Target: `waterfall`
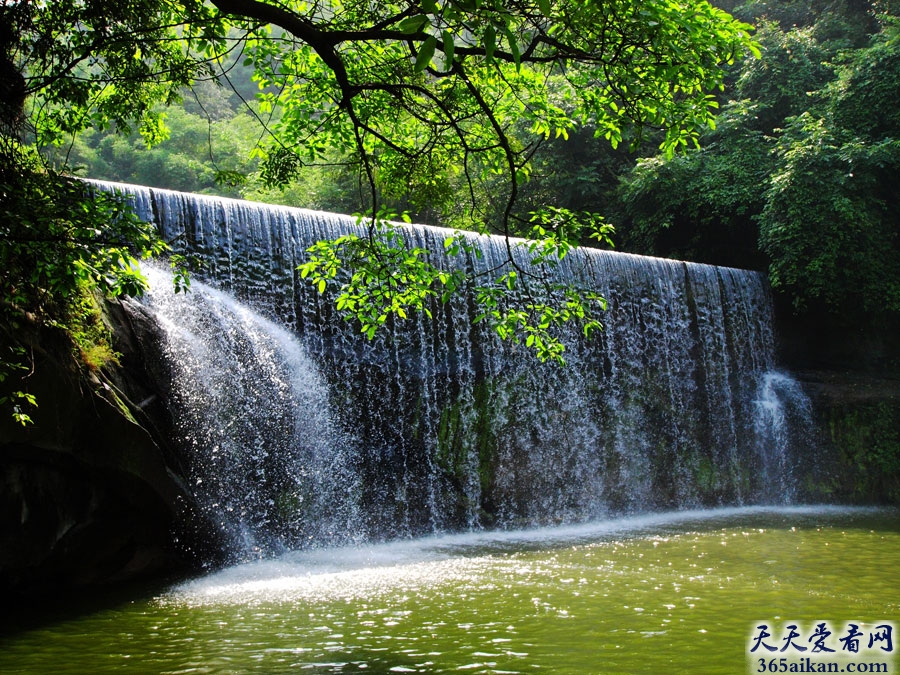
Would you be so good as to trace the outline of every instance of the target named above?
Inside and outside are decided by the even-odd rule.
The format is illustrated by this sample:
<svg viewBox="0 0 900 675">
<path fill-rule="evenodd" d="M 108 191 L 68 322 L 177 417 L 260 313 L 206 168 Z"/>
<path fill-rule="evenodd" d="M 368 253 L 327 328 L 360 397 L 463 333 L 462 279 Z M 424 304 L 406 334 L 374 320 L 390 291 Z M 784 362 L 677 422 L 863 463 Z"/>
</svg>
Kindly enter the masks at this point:
<svg viewBox="0 0 900 675">
<path fill-rule="evenodd" d="M 344 543 L 356 536 L 357 512 L 353 444 L 340 432 L 323 401 L 328 399 L 324 380 L 296 337 L 226 294 L 195 281 L 189 294 L 176 296 L 171 275 L 152 265 L 143 265 L 150 287 L 144 299 L 157 318 L 162 338 L 160 349 L 171 370 L 170 401 L 178 444 L 190 450 L 191 486 L 210 522 L 219 529 L 234 551 L 255 553 L 279 551 L 313 541 L 320 543 Z"/>
<path fill-rule="evenodd" d="M 453 529 L 573 522 L 619 513 L 713 505 L 783 502 L 794 494 L 797 475 L 791 468 L 807 450 L 808 439 L 782 407 L 802 411 L 803 392 L 776 368 L 772 308 L 765 277 L 755 272 L 581 248 L 569 254 L 558 267 L 558 277 L 596 290 L 609 301 L 602 332 L 586 340 L 575 327 L 565 336 L 567 365 L 541 364 L 523 347 L 502 342 L 484 324 L 475 322 L 471 300 L 463 296 L 403 321 L 391 321 L 370 341 L 335 313 L 332 296 L 320 294 L 295 273 L 311 243 L 364 229 L 351 217 L 121 184 L 97 183 L 103 189 L 126 192 L 140 217 L 155 223 L 178 250 L 203 256 L 202 280 L 220 292 L 202 286 L 196 302 L 228 306 L 228 318 L 208 319 L 206 310 L 186 309 L 167 331 L 212 331 L 217 341 L 203 348 L 212 355 L 244 348 L 251 335 L 270 332 L 280 347 L 252 347 L 275 355 L 271 372 L 238 356 L 220 366 L 225 382 L 250 368 L 267 381 L 291 383 L 260 396 L 248 383 L 236 384 L 224 402 L 211 393 L 172 404 L 186 416 L 185 439 L 208 457 L 216 444 L 205 430 L 227 426 L 234 410 L 251 408 L 266 418 L 246 425 L 291 429 L 279 438 L 237 433 L 231 455 L 248 454 L 263 467 L 276 454 L 275 484 L 287 484 L 310 505 L 331 503 L 321 527 L 350 536 L 374 539 Z M 207 495 L 216 508 L 258 510 L 238 520 L 246 530 L 272 533 L 272 520 L 306 522 L 317 512 L 287 498 L 279 509 L 243 506 L 246 493 L 260 494 L 275 502 L 268 475 L 252 480 L 250 465 L 238 463 L 239 477 L 197 480 L 222 483 Z M 465 234 L 482 255 L 453 261 L 444 256 L 443 240 L 453 232 L 432 226 L 403 227 L 410 244 L 432 251 L 432 262 L 484 270 L 502 263 L 507 253 L 502 238 Z M 181 362 L 207 356 L 172 351 L 173 369 L 189 368 Z M 288 543 L 324 535 L 305 523 Z M 247 305 L 260 315 L 248 324 L 238 307 Z M 184 340 L 200 350 L 201 339 L 193 333 Z M 271 548 L 271 533 L 253 545 Z"/>
<path fill-rule="evenodd" d="M 781 495 L 781 501 L 788 503 L 792 501 L 797 491 L 795 467 L 790 464 L 792 446 L 801 445 L 803 439 L 811 439 L 814 435 L 811 405 L 798 382 L 785 372 L 771 371 L 763 374 L 758 386 L 757 396 L 754 400 L 755 409 L 754 428 L 757 453 L 766 459 L 761 463 L 767 474 L 764 479 Z"/>
</svg>

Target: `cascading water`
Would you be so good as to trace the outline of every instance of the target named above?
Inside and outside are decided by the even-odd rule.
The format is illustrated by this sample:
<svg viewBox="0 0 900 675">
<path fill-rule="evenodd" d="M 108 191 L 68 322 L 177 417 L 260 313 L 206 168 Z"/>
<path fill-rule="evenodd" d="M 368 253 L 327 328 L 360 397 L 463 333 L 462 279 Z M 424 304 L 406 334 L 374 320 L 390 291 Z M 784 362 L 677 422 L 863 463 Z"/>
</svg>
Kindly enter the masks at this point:
<svg viewBox="0 0 900 675">
<path fill-rule="evenodd" d="M 156 315 L 162 338 L 161 350 L 171 370 L 170 399 L 179 444 L 190 449 L 192 489 L 210 519 L 229 541 L 233 550 L 241 552 L 271 552 L 308 543 L 344 543 L 356 535 L 357 512 L 353 444 L 339 431 L 322 401 L 327 399 L 326 388 L 316 368 L 295 336 L 224 294 L 196 281 L 188 295 L 175 295 L 171 275 L 149 265 L 144 270 L 151 287 L 145 299 Z"/>
<path fill-rule="evenodd" d="M 757 396 L 753 403 L 755 408 L 754 429 L 758 455 L 764 457 L 763 468 L 770 473 L 765 478 L 777 491 L 784 503 L 792 502 L 797 490 L 794 467 L 789 462 L 792 444 L 796 443 L 798 438 L 812 438 L 814 434 L 810 403 L 798 382 L 786 373 L 777 371 L 765 372 L 759 382 Z"/>
<path fill-rule="evenodd" d="M 371 342 L 335 314 L 332 299 L 299 280 L 295 271 L 312 242 L 363 229 L 350 217 L 116 184 L 98 185 L 130 194 L 139 216 L 157 223 L 164 237 L 205 260 L 204 280 L 293 330 L 294 356 L 279 356 L 281 369 L 319 369 L 315 386 L 303 384 L 300 399 L 286 387 L 258 397 L 249 385 L 235 386 L 226 402 L 213 395 L 195 404 L 175 399 L 175 410 L 190 409 L 184 435 L 201 453 L 212 453 L 217 444 L 204 429 L 228 428 L 232 409 L 272 415 L 266 422 L 248 422 L 248 427 L 295 428 L 298 410 L 306 429 L 273 441 L 264 435 L 238 433 L 228 454 L 276 464 L 257 475 L 239 462 L 233 479 L 221 463 L 204 463 L 220 484 L 207 495 L 209 504 L 246 512 L 239 520 L 264 548 L 271 548 L 272 520 L 298 522 L 295 539 L 312 536 L 317 510 L 298 508 L 291 498 L 263 509 L 246 496 L 252 492 L 277 503 L 270 484 L 288 484 L 298 495 L 321 494 L 318 504 L 344 499 L 337 515 L 323 516 L 324 528 L 374 539 L 459 528 L 581 521 L 614 513 L 711 505 L 785 501 L 794 491 L 794 466 L 805 453 L 808 436 L 776 411 L 791 397 L 803 401 L 801 390 L 784 385 L 775 369 L 771 303 L 763 276 L 752 272 L 593 250 L 571 252 L 558 267 L 559 277 L 599 291 L 609 302 L 602 333 L 588 342 L 575 329 L 567 337 L 567 367 L 538 363 L 528 351 L 502 342 L 474 318 L 470 300 L 461 296 L 432 309 L 433 319 L 422 315 L 389 324 Z M 503 263 L 506 253 L 503 239 L 466 234 L 483 256 L 453 261 L 444 258 L 443 240 L 451 233 L 439 228 L 412 226 L 405 229 L 410 244 L 432 250 L 435 263 L 486 269 Z M 211 352 L 244 351 L 243 326 L 225 327 L 212 321 L 210 330 L 219 336 Z M 261 367 L 236 356 L 221 368 L 226 378 Z M 185 331 L 204 313 L 190 309 L 172 324 Z M 173 369 L 184 369 L 185 354 L 172 352 Z M 278 381 L 297 377 L 273 372 L 261 379 Z M 330 457 L 308 466 L 309 457 Z M 225 304 L 234 302 L 204 290 Z"/>
</svg>

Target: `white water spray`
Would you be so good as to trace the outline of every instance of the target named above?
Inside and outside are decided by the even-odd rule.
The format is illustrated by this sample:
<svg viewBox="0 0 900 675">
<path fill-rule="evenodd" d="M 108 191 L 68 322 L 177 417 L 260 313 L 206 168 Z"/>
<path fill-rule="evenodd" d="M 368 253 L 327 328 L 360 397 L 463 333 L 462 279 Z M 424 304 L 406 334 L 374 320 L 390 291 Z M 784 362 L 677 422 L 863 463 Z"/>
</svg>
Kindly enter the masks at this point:
<svg viewBox="0 0 900 675">
<path fill-rule="evenodd" d="M 314 364 L 296 337 L 225 294 L 195 281 L 187 294 L 175 295 L 170 275 L 150 266 L 144 270 L 151 285 L 146 301 L 155 314 L 163 335 L 162 349 L 171 368 L 170 404 L 182 445 L 191 447 L 191 485 L 207 515 L 225 534 L 239 553 L 272 552 L 310 543 L 344 543 L 354 538 L 357 513 L 353 443 L 339 430 L 329 411 L 328 391 Z"/>
</svg>

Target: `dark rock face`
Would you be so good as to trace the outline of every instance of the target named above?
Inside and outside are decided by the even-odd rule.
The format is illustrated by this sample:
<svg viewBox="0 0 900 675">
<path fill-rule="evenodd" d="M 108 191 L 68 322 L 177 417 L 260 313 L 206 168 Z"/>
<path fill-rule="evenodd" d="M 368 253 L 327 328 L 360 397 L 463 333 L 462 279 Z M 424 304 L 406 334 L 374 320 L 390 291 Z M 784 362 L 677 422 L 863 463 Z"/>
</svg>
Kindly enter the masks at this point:
<svg viewBox="0 0 900 675">
<path fill-rule="evenodd" d="M 139 336 L 152 341 L 153 323 L 140 313 L 117 304 L 109 307 L 116 348 L 122 355 L 120 367 L 113 366 L 98 373 L 85 373 L 72 360 L 62 338 L 45 329 L 36 329 L 28 339 L 34 350 L 34 372 L 28 380 L 29 391 L 37 397 L 39 407 L 31 412 L 35 424 L 20 428 L 5 416 L 0 422 L 0 591 L 33 592 L 131 580 L 182 568 L 190 562 L 189 548 L 193 530 L 191 499 L 180 475 L 177 455 L 166 446 L 166 416 L 155 387 L 144 368 Z"/>
<path fill-rule="evenodd" d="M 802 371 L 796 373 L 810 397 L 816 420 L 819 453 L 815 460 L 816 470 L 810 473 L 807 489 L 811 501 L 871 504 L 900 504 L 900 379 L 891 378 L 888 372 L 881 376 L 871 373 L 835 369 Z"/>
<path fill-rule="evenodd" d="M 798 318 L 788 307 L 780 306 L 778 313 L 779 342 L 781 349 L 781 360 L 801 382 L 811 401 L 815 417 L 817 456 L 815 460 L 816 470 L 809 476 L 805 490 L 810 501 L 900 504 L 900 326 L 895 319 L 849 325 L 842 317 L 814 312 Z"/>
</svg>

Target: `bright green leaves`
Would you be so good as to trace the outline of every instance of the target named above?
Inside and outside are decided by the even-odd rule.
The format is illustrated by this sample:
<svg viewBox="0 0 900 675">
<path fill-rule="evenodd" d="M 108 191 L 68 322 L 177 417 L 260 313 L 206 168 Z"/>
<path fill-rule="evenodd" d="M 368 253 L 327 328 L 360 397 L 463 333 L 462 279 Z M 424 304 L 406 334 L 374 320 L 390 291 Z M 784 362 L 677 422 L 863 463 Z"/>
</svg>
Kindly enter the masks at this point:
<svg viewBox="0 0 900 675">
<path fill-rule="evenodd" d="M 577 128 L 588 126 L 615 146 L 626 139 L 637 145 L 646 129 L 663 128 L 662 149 L 670 154 L 696 144 L 700 130 L 712 124 L 716 101 L 710 94 L 722 85 L 722 66 L 736 56 L 754 50 L 748 27 L 706 3 L 671 0 L 612 0 L 601 5 L 590 2 L 557 3 L 547 0 L 516 4 L 505 0 L 420 0 L 409 3 L 317 3 L 306 8 L 302 17 L 312 31 L 286 21 L 282 27 L 295 33 L 291 39 L 246 24 L 248 57 L 258 70 L 261 111 L 276 119 L 270 128 L 278 138 L 268 149 L 271 170 L 263 173 L 264 180 L 279 185 L 292 174 L 277 169 L 290 152 L 306 163 L 322 161 L 330 150 L 354 155 L 373 190 L 398 195 L 405 183 L 380 178 L 404 176 L 386 164 L 407 161 L 417 166 L 416 185 L 450 183 L 460 176 L 472 200 L 478 200 L 485 176 L 505 176 L 508 182 L 502 199 L 514 199 L 515 187 L 528 179 L 529 159 L 537 142 L 517 123 L 525 119 L 531 136 L 567 139 Z M 472 203 L 452 225 L 477 226 L 480 204 Z M 424 160 L 437 153 L 441 161 Z"/>
<path fill-rule="evenodd" d="M 526 252 L 527 269 L 512 269 L 498 277 L 492 284 L 475 287 L 476 298 L 481 311 L 476 320 L 487 321 L 502 339 L 524 343 L 542 361 L 551 360 L 563 365 L 565 347 L 560 335 L 566 324 L 577 323 L 586 337 L 602 327 L 597 315 L 606 309 L 606 300 L 592 290 L 574 287 L 568 282 L 553 281 L 548 273 L 583 239 L 592 238 L 611 246 L 612 227 L 597 214 L 587 213 L 577 214 L 562 208 L 547 207 L 531 214 L 529 239 L 515 245 Z"/>
<path fill-rule="evenodd" d="M 28 106 L 29 120 L 36 144 L 40 147 L 62 143 L 72 135 L 90 127 L 104 129 L 113 124 L 127 132 L 135 123 L 150 144 L 165 136 L 162 118 L 152 112 L 156 104 L 176 101 L 180 87 L 187 85 L 202 66 L 188 53 L 174 27 L 186 19 L 189 7 L 159 2 L 74 2 L 6 3 L 2 18 L 16 37 L 16 44 L 7 46 L 15 68 L 25 75 L 25 87 L 33 96 Z M 207 51 L 223 39 L 213 21 L 201 41 Z"/>
<path fill-rule="evenodd" d="M 398 25 L 399 29 L 403 32 L 411 35 L 422 31 L 429 22 L 428 17 L 423 13 L 403 19 Z"/>
<path fill-rule="evenodd" d="M 455 43 L 453 33 L 449 30 L 444 30 L 442 38 L 444 55 L 446 64 L 452 64 L 454 60 L 455 48 Z"/>
<path fill-rule="evenodd" d="M 323 294 L 331 282 L 338 284 L 335 306 L 347 319 L 358 321 L 361 332 L 370 339 L 374 338 L 376 331 L 392 317 L 405 320 L 412 311 L 430 312 L 428 301 L 438 295 L 440 286 L 458 287 L 461 281 L 459 273 L 442 271 L 428 261 L 429 252 L 423 249 L 407 247 L 397 224 L 388 220 L 391 214 L 384 212 L 372 223 L 370 236 L 346 235 L 332 240 L 319 242 L 308 249 L 309 260 L 298 267 L 301 277 L 308 280 Z"/>
<path fill-rule="evenodd" d="M 513 34 L 508 25 L 504 26 L 504 34 L 512 56 L 513 61 L 518 69 L 521 65 L 521 59 L 522 57 L 517 38 Z"/>
<path fill-rule="evenodd" d="M 576 43 L 579 48 L 592 52 L 618 34 L 631 36 L 616 59 L 611 59 L 601 68 L 579 68 L 569 79 L 575 87 L 582 122 L 594 125 L 598 137 L 603 137 L 616 147 L 627 135 L 639 142 L 646 129 L 658 128 L 666 131 L 660 149 L 670 155 L 694 144 L 700 132 L 711 124 L 716 102 L 710 94 L 723 86 L 723 67 L 734 59 L 758 49 L 750 36 L 751 26 L 736 21 L 708 3 L 687 3 L 653 0 L 638 3 L 622 0 L 603 5 L 604 16 L 595 16 L 597 29 Z"/>
<path fill-rule="evenodd" d="M 22 426 L 34 423 L 27 411 L 38 406 L 35 396 L 25 391 L 19 390 L 8 390 L 10 385 L 5 383 L 9 380 L 14 380 L 27 374 L 31 369 L 30 360 L 24 346 L 7 344 L 4 339 L 0 352 L 0 392 L 5 392 L 0 395 L 0 410 L 8 410 L 14 422 Z"/>
<path fill-rule="evenodd" d="M 565 344 L 562 338 L 566 325 L 578 324 L 584 336 L 588 337 L 595 331 L 603 328 L 598 316 L 606 307 L 606 301 L 598 294 L 588 289 L 576 288 L 566 283 L 549 283 L 533 280 L 512 270 L 496 278 L 492 283 L 479 285 L 474 288 L 475 300 L 480 312 L 475 318 L 475 322 L 486 322 L 501 339 L 517 344 L 523 344 L 533 351 L 540 362 L 552 361 L 560 365 L 565 365 Z"/>
<path fill-rule="evenodd" d="M 563 239 L 592 229 L 604 238 L 611 228 L 595 218 L 584 218 L 576 225 L 577 216 L 562 210 L 535 216 L 535 221 L 550 229 L 544 233 L 556 237 L 557 246 L 536 249 L 528 241 L 518 244 L 528 255 L 529 269 L 520 270 L 513 266 L 499 272 L 491 279 L 465 273 L 482 254 L 476 235 L 459 232 L 444 241 L 445 259 L 436 252 L 408 246 L 402 225 L 387 220 L 388 214 L 383 212 L 369 227 L 369 236 L 349 235 L 318 243 L 308 249 L 309 259 L 299 267 L 300 275 L 322 294 L 332 290 L 336 309 L 348 320 L 358 323 L 360 332 L 373 340 L 379 328 L 389 321 L 406 319 L 413 311 L 423 312 L 430 317 L 439 304 L 451 302 L 457 292 L 469 292 L 477 307 L 474 322 L 484 322 L 503 340 L 525 344 L 542 361 L 564 362 L 565 345 L 562 337 L 568 324 L 577 324 L 586 336 L 601 327 L 597 314 L 605 309 L 605 301 L 592 290 L 572 288 L 568 283 L 554 282 L 540 271 L 551 251 L 556 261 L 561 260 L 568 248 Z"/>
<path fill-rule="evenodd" d="M 165 124 L 166 114 L 156 111 L 150 111 L 140 122 L 138 130 L 145 143 L 148 148 L 159 144 L 169 138 L 169 131 Z"/>
<path fill-rule="evenodd" d="M 485 58 L 488 63 L 492 62 L 497 47 L 496 36 L 496 30 L 492 24 L 488 24 L 484 29 L 483 38 L 483 42 L 485 54 Z"/>
<path fill-rule="evenodd" d="M 16 289 L 15 304 L 36 313 L 45 302 L 44 295 L 57 299 L 69 298 L 85 285 L 111 295 L 141 295 L 146 283 L 137 270 L 137 259 L 161 255 L 168 247 L 158 236 L 154 225 L 141 222 L 121 198 L 100 191 L 95 194 L 82 182 L 50 172 L 42 172 L 23 149 L 5 148 L 2 160 L 5 165 L 18 167 L 18 171 L 0 183 L 0 193 L 7 196 L 5 208 L 18 217 L 8 220 L 0 242 L 0 265 L 6 272 L 2 287 L 2 298 L 9 300 Z"/>
<path fill-rule="evenodd" d="M 421 45 L 417 54 L 414 68 L 415 72 L 421 72 L 429 66 L 434 55 L 437 44 L 437 39 L 433 36 L 429 36 Z"/>
<path fill-rule="evenodd" d="M 590 239 L 596 240 L 599 244 L 612 247 L 611 236 L 615 230 L 612 225 L 604 222 L 601 215 L 594 213 L 575 213 L 567 209 L 549 206 L 531 214 L 528 238 L 522 245 L 529 251 L 529 261 L 532 266 L 553 265 L 564 258 L 569 251 Z"/>
</svg>

